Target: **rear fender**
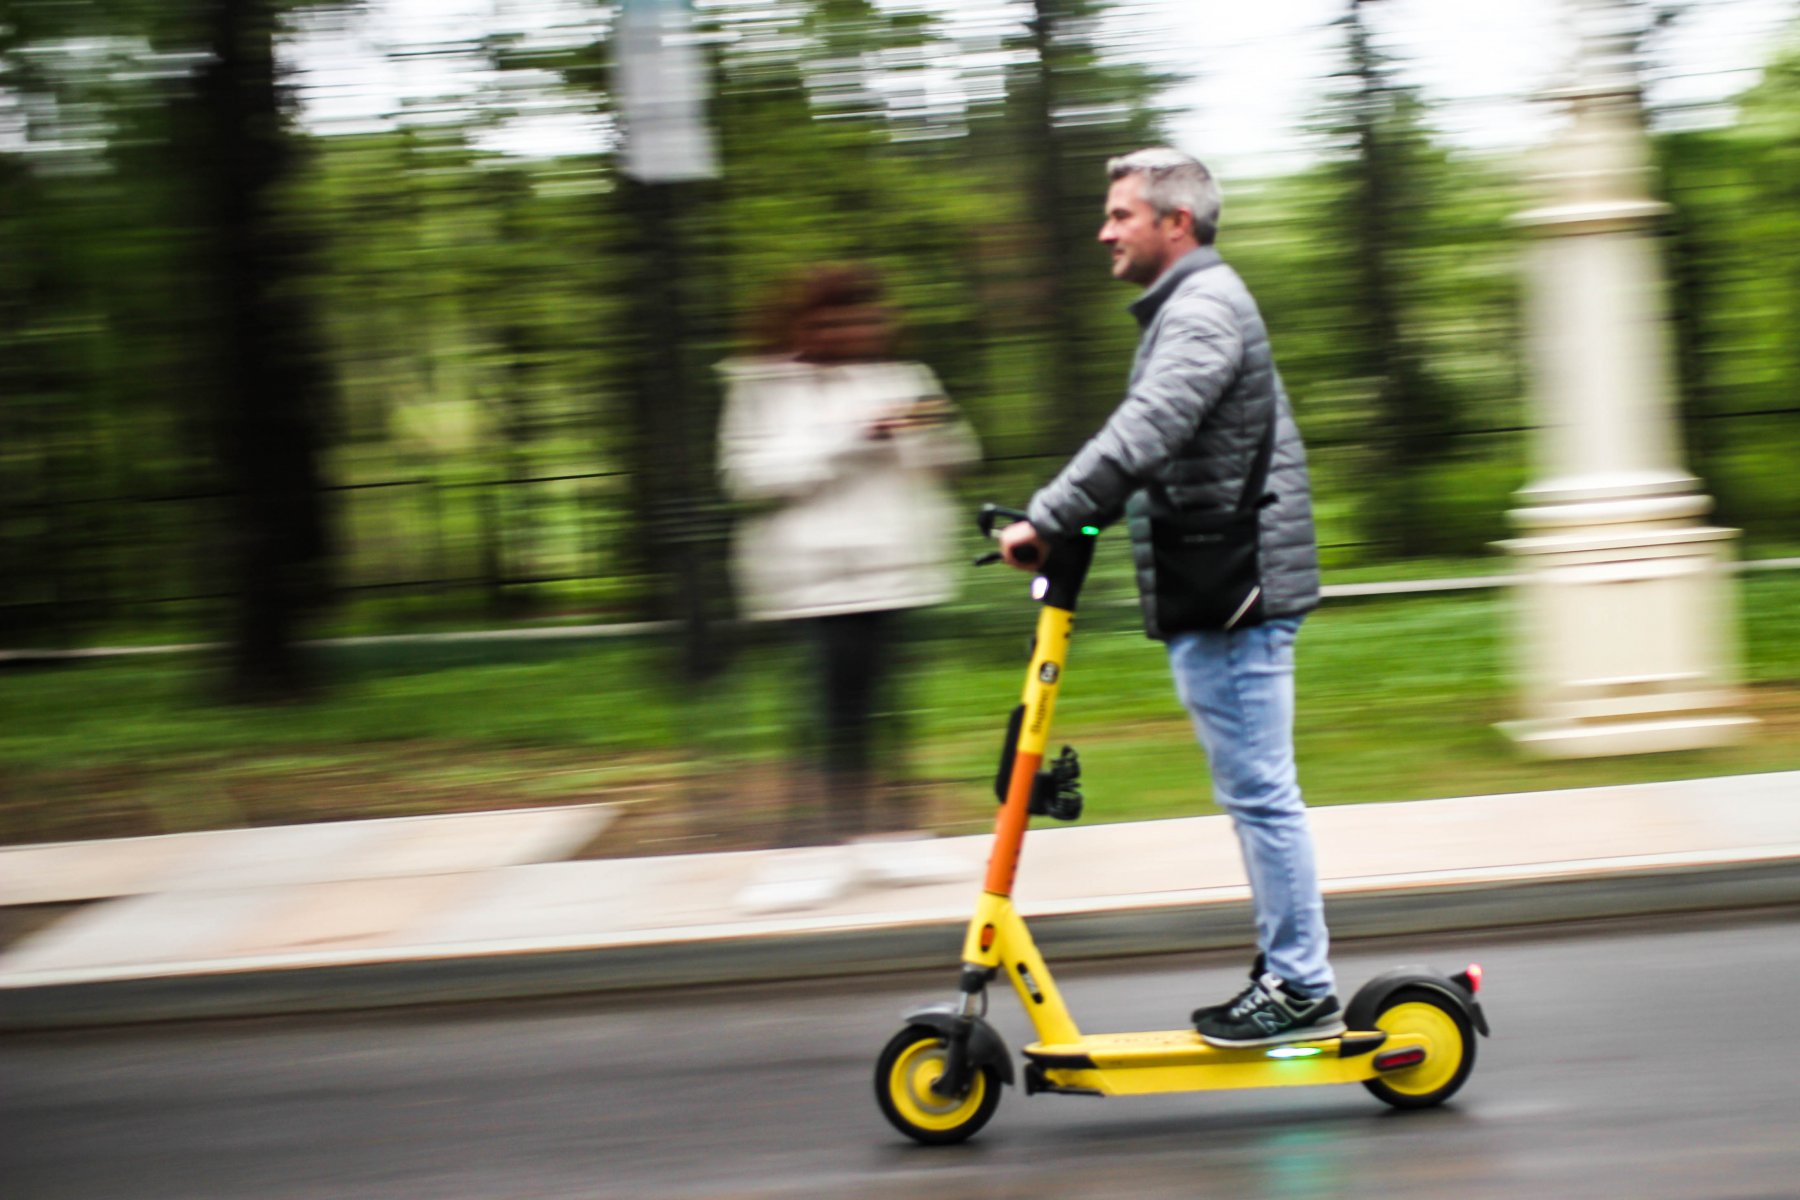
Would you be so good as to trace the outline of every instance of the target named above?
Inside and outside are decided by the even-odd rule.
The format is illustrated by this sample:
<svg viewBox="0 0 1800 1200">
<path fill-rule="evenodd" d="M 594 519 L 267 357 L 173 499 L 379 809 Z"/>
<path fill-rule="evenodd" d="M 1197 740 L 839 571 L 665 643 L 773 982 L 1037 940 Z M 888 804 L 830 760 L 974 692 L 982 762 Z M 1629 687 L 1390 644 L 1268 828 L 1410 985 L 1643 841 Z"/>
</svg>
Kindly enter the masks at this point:
<svg viewBox="0 0 1800 1200">
<path fill-rule="evenodd" d="M 1471 991 L 1451 978 L 1417 967 L 1400 967 L 1380 974 L 1362 986 L 1354 996 L 1346 1012 L 1345 1019 L 1351 1030 L 1372 1030 L 1378 1012 L 1388 997 L 1402 988 L 1419 987 L 1439 994 L 1459 1007 L 1469 1018 L 1475 1029 L 1483 1036 L 1491 1036 L 1488 1024 L 1479 1002 Z"/>
</svg>

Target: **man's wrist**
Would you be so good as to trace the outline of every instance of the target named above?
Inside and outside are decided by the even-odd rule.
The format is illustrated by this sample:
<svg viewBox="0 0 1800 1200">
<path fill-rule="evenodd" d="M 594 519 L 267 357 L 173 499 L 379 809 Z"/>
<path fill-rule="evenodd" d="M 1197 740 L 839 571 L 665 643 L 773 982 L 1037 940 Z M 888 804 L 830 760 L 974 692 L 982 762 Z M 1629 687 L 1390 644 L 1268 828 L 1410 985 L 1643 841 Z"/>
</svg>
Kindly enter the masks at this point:
<svg viewBox="0 0 1800 1200">
<path fill-rule="evenodd" d="M 1039 505 L 1034 497 L 1034 501 L 1026 506 L 1027 520 L 1039 534 L 1055 537 L 1066 536 L 1066 531 L 1062 524 L 1053 517 L 1045 506 Z"/>
</svg>

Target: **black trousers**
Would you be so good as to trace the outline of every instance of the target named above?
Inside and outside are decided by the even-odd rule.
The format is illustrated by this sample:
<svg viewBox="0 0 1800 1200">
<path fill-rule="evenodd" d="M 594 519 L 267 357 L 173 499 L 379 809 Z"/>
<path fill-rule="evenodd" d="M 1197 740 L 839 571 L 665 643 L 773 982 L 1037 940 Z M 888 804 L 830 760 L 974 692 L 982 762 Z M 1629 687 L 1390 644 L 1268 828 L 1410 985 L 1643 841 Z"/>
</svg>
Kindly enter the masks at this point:
<svg viewBox="0 0 1800 1200">
<path fill-rule="evenodd" d="M 883 713 L 899 709 L 894 692 L 900 677 L 905 610 L 879 610 L 807 619 L 806 623 L 813 651 L 819 709 L 815 728 L 819 774 L 816 784 L 824 793 L 814 808 L 812 837 L 797 829 L 806 840 L 842 839 L 893 828 L 900 814 L 877 812 L 873 798 Z"/>
</svg>

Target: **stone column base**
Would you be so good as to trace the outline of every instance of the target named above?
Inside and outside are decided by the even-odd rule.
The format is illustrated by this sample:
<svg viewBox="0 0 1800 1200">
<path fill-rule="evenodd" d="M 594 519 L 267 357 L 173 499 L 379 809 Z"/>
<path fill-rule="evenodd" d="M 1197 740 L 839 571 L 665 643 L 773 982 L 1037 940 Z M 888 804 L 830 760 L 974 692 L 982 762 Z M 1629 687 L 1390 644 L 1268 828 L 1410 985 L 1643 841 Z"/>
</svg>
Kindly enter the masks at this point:
<svg viewBox="0 0 1800 1200">
<path fill-rule="evenodd" d="M 1580 505 L 1570 505 L 1553 524 L 1519 514 L 1534 534 L 1505 543 L 1521 568 L 1515 596 L 1523 718 L 1499 725 L 1522 751 L 1541 757 L 1572 758 L 1711 748 L 1740 740 L 1757 722 L 1735 710 L 1743 703 L 1736 686 L 1734 607 L 1725 554 L 1737 531 L 1695 524 L 1591 524 L 1579 521 Z"/>
<path fill-rule="evenodd" d="M 1692 715 L 1634 722 L 1616 720 L 1588 723 L 1575 720 L 1512 721 L 1500 723 L 1498 727 L 1521 751 L 1538 758 L 1570 759 L 1718 748 L 1741 742 L 1758 723 L 1752 717 L 1734 714 Z"/>
</svg>

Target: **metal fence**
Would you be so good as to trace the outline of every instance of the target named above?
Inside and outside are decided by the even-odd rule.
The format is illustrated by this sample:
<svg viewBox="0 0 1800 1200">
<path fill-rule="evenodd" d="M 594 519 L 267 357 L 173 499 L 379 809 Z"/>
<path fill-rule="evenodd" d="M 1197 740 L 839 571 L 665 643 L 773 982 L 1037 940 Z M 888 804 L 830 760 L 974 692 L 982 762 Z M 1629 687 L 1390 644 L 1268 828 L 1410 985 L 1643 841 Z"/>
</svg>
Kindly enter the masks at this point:
<svg viewBox="0 0 1800 1200">
<path fill-rule="evenodd" d="M 332 587 L 351 603 L 391 604 L 394 625 L 479 616 L 561 615 L 618 620 L 633 612 L 642 581 L 635 577 L 630 546 L 634 476 L 630 471 L 571 471 L 511 477 L 451 480 L 422 475 L 333 485 L 324 489 L 334 538 Z M 148 636 L 203 625 L 205 612 L 229 598 L 219 563 L 226 495 L 214 489 L 162 493 L 50 494 L 0 509 L 0 534 L 11 569 L 0 573 L 0 645 L 76 645 L 96 626 L 143 630 Z M 1321 544 L 1328 570 L 1381 559 L 1389 546 L 1350 511 L 1359 487 L 1383 467 L 1383 440 L 1377 436 L 1308 439 L 1319 489 Z M 1469 544 L 1508 534 L 1504 516 L 1511 489 L 1525 481 L 1528 426 L 1465 430 L 1471 492 L 1460 499 L 1477 525 Z M 1007 499 L 1055 471 L 1061 455 L 993 442 L 983 472 L 965 485 L 968 494 Z M 1800 408 L 1725 414 L 1737 439 L 1785 429 Z M 723 537 L 729 514 L 713 510 L 703 515 L 709 536 Z"/>
</svg>

